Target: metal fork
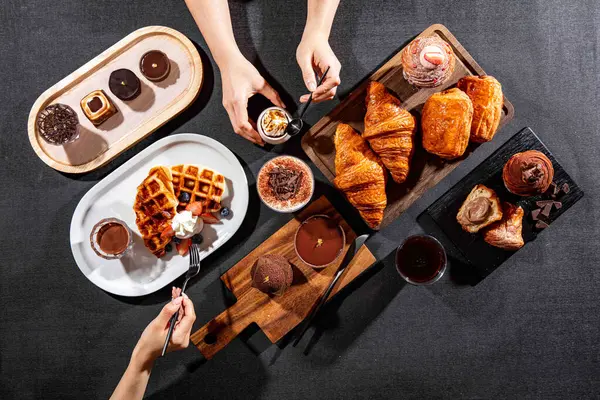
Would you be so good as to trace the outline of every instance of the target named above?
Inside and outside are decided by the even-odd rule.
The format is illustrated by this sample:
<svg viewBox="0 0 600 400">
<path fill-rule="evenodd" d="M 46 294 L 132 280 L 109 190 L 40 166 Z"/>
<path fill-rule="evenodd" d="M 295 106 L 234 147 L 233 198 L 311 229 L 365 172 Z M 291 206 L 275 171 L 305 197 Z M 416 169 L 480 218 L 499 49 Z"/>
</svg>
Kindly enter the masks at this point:
<svg viewBox="0 0 600 400">
<path fill-rule="evenodd" d="M 184 295 L 189 280 L 198 274 L 200 270 L 200 250 L 198 244 L 192 244 L 189 250 L 190 258 L 190 265 L 188 270 L 186 274 L 185 280 L 182 287 L 180 296 Z M 179 311 L 177 311 L 172 317 L 170 321 L 168 333 L 164 344 L 161 356 L 164 356 L 168 347 L 172 334 L 174 327 L 179 315 Z"/>
</svg>

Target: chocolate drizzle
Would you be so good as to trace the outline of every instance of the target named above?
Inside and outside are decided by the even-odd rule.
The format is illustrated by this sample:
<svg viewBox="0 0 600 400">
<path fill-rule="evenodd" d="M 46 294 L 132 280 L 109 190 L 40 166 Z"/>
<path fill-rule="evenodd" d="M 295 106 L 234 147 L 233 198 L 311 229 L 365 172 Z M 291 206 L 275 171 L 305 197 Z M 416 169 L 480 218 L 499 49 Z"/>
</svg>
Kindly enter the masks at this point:
<svg viewBox="0 0 600 400">
<path fill-rule="evenodd" d="M 269 173 L 269 177 L 268 182 L 276 198 L 281 201 L 289 200 L 295 196 L 302 180 L 303 172 L 296 170 L 281 169 L 280 167 L 276 166 Z"/>
</svg>

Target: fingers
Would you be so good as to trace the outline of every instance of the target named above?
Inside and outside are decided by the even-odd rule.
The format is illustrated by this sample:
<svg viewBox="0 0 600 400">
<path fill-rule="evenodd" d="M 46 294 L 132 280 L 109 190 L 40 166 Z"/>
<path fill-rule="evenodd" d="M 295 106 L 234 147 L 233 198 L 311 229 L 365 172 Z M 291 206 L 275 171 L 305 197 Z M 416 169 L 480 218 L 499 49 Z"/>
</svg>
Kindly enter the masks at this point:
<svg viewBox="0 0 600 400">
<path fill-rule="evenodd" d="M 175 327 L 171 339 L 172 345 L 176 348 L 188 348 L 191 331 L 196 318 L 193 302 L 184 294 L 182 306 L 183 309 L 182 317 Z"/>
<path fill-rule="evenodd" d="M 333 99 L 341 82 L 340 75 L 341 65 L 335 58 L 331 63 L 327 75 L 322 83 L 312 92 L 313 102 L 317 103 Z M 310 94 L 306 94 L 300 97 L 300 102 L 303 103 L 307 102 L 309 98 Z M 324 73 L 327 69 L 327 65 L 321 68 L 321 73 Z"/>
<path fill-rule="evenodd" d="M 297 56 L 297 61 L 301 70 L 304 82 L 308 90 L 311 92 L 315 91 L 317 87 L 315 75 L 313 67 L 312 58 L 310 54 L 302 54 L 298 53 Z"/>
<path fill-rule="evenodd" d="M 258 92 L 271 101 L 273 104 L 282 108 L 285 108 L 285 105 L 281 99 L 277 91 L 265 81 L 262 88 L 258 90 Z"/>
<path fill-rule="evenodd" d="M 247 106 L 247 99 L 243 100 L 224 101 L 224 106 L 228 114 L 235 133 L 258 145 L 264 145 L 264 143 L 257 131 L 253 128 L 248 119 Z"/>
<path fill-rule="evenodd" d="M 168 324 L 170 319 L 179 309 L 183 302 L 184 298 L 182 297 L 177 297 L 170 302 L 165 305 L 157 317 L 157 319 L 162 326 L 166 327 Z"/>
</svg>

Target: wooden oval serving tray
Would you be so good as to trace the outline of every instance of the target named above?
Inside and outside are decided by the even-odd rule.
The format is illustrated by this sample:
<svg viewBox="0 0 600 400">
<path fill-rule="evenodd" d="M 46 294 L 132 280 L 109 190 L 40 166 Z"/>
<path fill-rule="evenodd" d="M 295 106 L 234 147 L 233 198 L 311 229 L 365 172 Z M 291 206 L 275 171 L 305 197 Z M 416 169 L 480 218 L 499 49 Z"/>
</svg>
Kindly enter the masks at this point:
<svg viewBox="0 0 600 400">
<path fill-rule="evenodd" d="M 203 68 L 200 56 L 194 45 L 185 35 L 171 28 L 158 26 L 148 26 L 135 31 L 127 36 L 44 92 L 36 101 L 31 110 L 28 121 L 28 135 L 34 151 L 46 164 L 57 170 L 69 173 L 83 173 L 91 171 L 105 164 L 180 113 L 196 99 L 203 81 Z M 72 107 L 77 113 L 80 124 L 80 138 L 73 142 L 62 146 L 51 145 L 38 135 L 36 123 L 38 114 L 47 106 L 56 103 L 63 103 Z M 101 88 L 119 111 L 98 127 L 94 126 L 82 112 L 79 101 L 89 93 Z M 108 86 L 110 72 L 122 68 L 127 68 L 134 72 L 141 81 L 141 94 L 133 101 L 122 101 L 112 94 Z M 161 82 L 151 82 L 142 75 L 139 68 L 139 62 L 142 55 L 149 50 L 160 50 L 168 56 L 171 64 L 169 76 Z"/>
<path fill-rule="evenodd" d="M 335 150 L 333 139 L 338 123 L 342 122 L 350 125 L 360 133 L 364 131 L 365 99 L 367 84 L 372 80 L 381 82 L 401 100 L 403 107 L 417 117 L 418 126 L 414 153 L 407 181 L 399 185 L 389 178 L 386 190 L 388 201 L 381 228 L 386 226 L 404 212 L 415 201 L 429 189 L 437 184 L 479 146 L 471 144 L 463 157 L 448 162 L 426 152 L 421 146 L 420 115 L 423 104 L 433 93 L 442 91 L 455 85 L 460 78 L 469 75 L 485 75 L 485 72 L 448 29 L 444 25 L 434 24 L 417 36 L 422 37 L 437 35 L 448 43 L 452 48 L 456 57 L 455 73 L 442 85 L 435 88 L 417 88 L 409 84 L 403 77 L 400 50 L 361 84 L 345 99 L 328 114 L 315 124 L 303 137 L 302 147 L 308 156 L 331 182 L 335 176 Z M 514 117 L 514 108 L 505 96 L 499 130 Z"/>
</svg>

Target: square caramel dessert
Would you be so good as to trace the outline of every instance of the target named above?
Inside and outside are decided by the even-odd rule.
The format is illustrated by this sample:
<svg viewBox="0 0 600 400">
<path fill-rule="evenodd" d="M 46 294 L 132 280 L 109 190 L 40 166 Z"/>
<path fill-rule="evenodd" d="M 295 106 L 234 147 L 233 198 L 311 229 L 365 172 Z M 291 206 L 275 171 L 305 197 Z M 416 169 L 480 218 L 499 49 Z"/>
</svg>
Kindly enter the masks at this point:
<svg viewBox="0 0 600 400">
<path fill-rule="evenodd" d="M 106 95 L 103 90 L 95 90 L 84 97 L 80 103 L 82 110 L 88 119 L 96 126 L 100 125 L 112 116 L 118 112 L 118 111 L 114 105 Z"/>
</svg>

